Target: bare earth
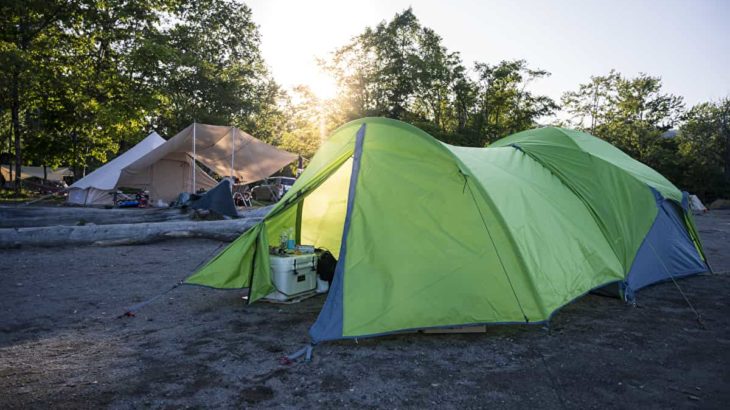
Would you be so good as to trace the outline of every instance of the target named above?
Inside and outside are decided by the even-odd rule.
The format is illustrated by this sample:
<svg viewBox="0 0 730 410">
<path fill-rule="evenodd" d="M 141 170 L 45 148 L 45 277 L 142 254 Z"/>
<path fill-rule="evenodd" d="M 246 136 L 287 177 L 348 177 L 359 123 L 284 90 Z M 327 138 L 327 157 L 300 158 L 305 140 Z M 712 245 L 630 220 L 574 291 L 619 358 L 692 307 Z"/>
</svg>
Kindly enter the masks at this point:
<svg viewBox="0 0 730 410">
<path fill-rule="evenodd" d="M 411 408 L 415 407 L 580 408 L 727 408 L 730 398 L 730 274 L 698 276 L 680 281 L 680 286 L 702 317 L 703 329 L 673 283 L 663 283 L 641 291 L 637 308 L 613 299 L 589 294 L 555 314 L 549 330 L 541 326 L 493 326 L 486 333 L 453 335 L 411 334 L 317 345 L 311 363 L 280 364 L 279 358 L 304 346 L 308 327 L 315 319 L 324 300 L 322 296 L 295 305 L 245 304 L 239 291 L 217 291 L 196 287 L 179 287 L 141 310 L 136 317 L 117 318 L 124 308 L 162 292 L 192 272 L 220 246 L 219 242 L 189 239 L 137 246 L 38 249 L 28 248 L 0 251 L 0 408 L 118 408 L 367 407 Z M 715 272 L 730 271 L 730 211 L 715 211 L 696 218 Z"/>
</svg>

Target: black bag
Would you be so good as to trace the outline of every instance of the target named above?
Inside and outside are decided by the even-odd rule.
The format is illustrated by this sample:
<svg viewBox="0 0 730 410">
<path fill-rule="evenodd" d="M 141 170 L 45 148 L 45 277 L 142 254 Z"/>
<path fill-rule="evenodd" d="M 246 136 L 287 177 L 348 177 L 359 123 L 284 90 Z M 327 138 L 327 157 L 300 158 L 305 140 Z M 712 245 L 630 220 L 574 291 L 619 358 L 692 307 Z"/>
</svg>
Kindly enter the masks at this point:
<svg viewBox="0 0 730 410">
<path fill-rule="evenodd" d="M 320 253 L 317 265 L 317 272 L 320 278 L 327 281 L 331 284 L 334 277 L 335 270 L 337 263 L 337 261 L 331 253 L 327 250 L 324 250 Z"/>
</svg>

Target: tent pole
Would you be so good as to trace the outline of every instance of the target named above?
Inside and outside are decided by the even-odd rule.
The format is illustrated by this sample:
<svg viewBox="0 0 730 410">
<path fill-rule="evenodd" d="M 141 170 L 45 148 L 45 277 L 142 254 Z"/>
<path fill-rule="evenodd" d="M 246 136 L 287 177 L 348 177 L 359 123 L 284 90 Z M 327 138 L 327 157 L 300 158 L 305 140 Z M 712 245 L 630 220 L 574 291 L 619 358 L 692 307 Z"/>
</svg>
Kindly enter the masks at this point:
<svg viewBox="0 0 730 410">
<path fill-rule="evenodd" d="M 194 119 L 193 128 L 193 151 L 192 174 L 192 194 L 196 193 L 196 124 Z"/>
<path fill-rule="evenodd" d="M 232 133 L 231 131 L 232 139 L 232 146 L 231 161 L 231 165 L 230 176 L 233 184 L 234 176 L 234 170 L 235 150 L 235 138 L 236 128 L 232 126 Z"/>
</svg>

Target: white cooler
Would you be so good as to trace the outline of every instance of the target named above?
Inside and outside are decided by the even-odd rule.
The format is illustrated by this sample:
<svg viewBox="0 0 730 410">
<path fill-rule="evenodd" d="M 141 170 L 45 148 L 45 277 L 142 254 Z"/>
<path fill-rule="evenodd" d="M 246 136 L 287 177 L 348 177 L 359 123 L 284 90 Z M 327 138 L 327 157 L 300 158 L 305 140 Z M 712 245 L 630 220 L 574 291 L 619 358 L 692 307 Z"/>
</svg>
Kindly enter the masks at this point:
<svg viewBox="0 0 730 410">
<path fill-rule="evenodd" d="M 283 302 L 302 297 L 309 293 L 313 293 L 317 287 L 317 274 L 316 270 L 317 258 L 317 254 L 305 254 L 303 255 L 288 255 L 282 256 L 274 255 L 270 255 L 271 275 L 272 282 L 276 290 L 265 297 L 269 300 Z"/>
</svg>

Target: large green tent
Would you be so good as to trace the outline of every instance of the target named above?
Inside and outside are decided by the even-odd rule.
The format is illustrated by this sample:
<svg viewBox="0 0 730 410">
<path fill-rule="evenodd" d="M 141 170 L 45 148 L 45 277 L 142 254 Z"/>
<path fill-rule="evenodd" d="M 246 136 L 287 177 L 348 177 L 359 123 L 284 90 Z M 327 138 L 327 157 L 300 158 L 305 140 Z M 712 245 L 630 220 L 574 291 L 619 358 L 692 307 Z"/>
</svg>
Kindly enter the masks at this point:
<svg viewBox="0 0 730 410">
<path fill-rule="evenodd" d="M 294 228 L 299 243 L 330 249 L 338 261 L 333 283 L 322 311 L 309 333 L 314 341 L 371 336 L 411 329 L 497 323 L 533 323 L 548 320 L 557 309 L 587 292 L 614 283 L 625 298 L 632 298 L 635 290 L 658 281 L 708 270 L 684 195 L 661 175 L 607 143 L 588 134 L 560 128 L 535 129 L 507 137 L 486 148 L 455 147 L 440 142 L 424 132 L 399 121 L 367 117 L 341 126 L 323 145 L 299 179 L 262 222 L 244 234 L 190 278 L 187 283 L 227 289 L 250 288 L 250 303 L 272 292 L 268 247 L 277 245 L 281 230 Z"/>
</svg>

